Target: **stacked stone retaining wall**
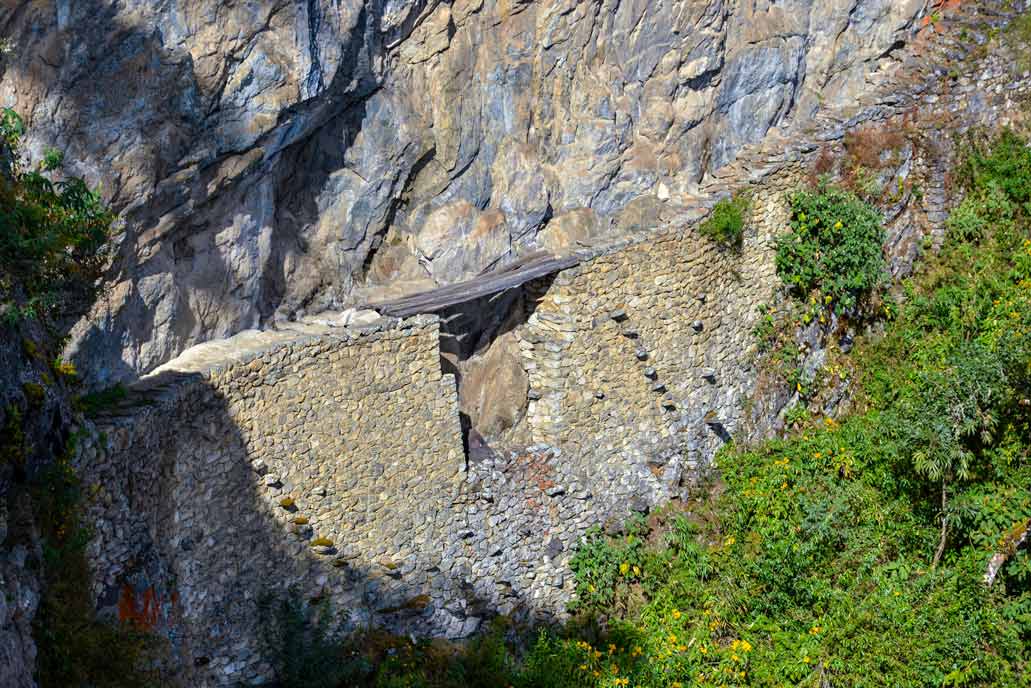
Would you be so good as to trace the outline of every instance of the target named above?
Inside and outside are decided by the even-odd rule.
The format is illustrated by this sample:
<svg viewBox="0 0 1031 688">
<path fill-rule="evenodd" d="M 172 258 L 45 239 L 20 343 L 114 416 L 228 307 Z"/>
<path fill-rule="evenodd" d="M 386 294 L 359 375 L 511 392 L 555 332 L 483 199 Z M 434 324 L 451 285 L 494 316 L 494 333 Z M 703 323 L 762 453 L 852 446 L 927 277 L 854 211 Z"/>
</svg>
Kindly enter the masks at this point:
<svg viewBox="0 0 1031 688">
<path fill-rule="evenodd" d="M 95 591 L 103 606 L 167 633 L 182 665 L 196 666 L 210 683 L 257 679 L 268 674 L 258 655 L 257 600 L 265 592 L 281 597 L 291 588 L 302 599 L 330 596 L 352 627 L 362 625 L 379 607 L 409 603 L 424 590 L 427 573 L 443 556 L 443 534 L 465 471 L 453 376 L 440 374 L 437 322 L 432 318 L 418 318 L 364 331 L 314 327 L 305 332 L 245 334 L 219 344 L 200 347 L 173 365 L 145 379 L 116 411 L 98 419 L 97 441 L 85 448 L 82 464 L 87 478 L 91 520 L 97 529 L 89 550 L 96 570 Z"/>
</svg>

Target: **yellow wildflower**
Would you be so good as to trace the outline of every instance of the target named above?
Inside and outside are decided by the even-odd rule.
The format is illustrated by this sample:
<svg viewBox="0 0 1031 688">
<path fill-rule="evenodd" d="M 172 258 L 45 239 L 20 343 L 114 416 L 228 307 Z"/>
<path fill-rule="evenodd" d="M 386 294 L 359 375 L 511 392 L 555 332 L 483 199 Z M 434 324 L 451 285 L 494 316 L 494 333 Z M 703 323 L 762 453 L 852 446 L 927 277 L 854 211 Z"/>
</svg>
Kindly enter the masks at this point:
<svg viewBox="0 0 1031 688">
<path fill-rule="evenodd" d="M 620 572 L 622 575 L 626 575 L 629 570 L 629 564 L 626 562 L 622 562 L 624 563 L 621 563 L 619 568 Z"/>
</svg>

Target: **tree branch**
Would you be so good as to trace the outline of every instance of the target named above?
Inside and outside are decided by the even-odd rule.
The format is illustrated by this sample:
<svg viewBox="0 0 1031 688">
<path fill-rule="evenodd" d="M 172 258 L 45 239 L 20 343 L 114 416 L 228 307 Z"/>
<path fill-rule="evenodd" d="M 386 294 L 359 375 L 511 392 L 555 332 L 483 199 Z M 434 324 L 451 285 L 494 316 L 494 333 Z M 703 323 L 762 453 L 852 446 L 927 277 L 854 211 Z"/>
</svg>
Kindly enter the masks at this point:
<svg viewBox="0 0 1031 688">
<path fill-rule="evenodd" d="M 946 482 L 943 476 L 942 482 L 941 497 L 941 532 L 939 544 L 934 556 L 932 563 L 932 569 L 936 567 L 940 560 L 945 550 L 947 535 L 947 522 L 946 507 L 947 503 Z"/>
<path fill-rule="evenodd" d="M 986 586 L 991 587 L 996 577 L 1004 564 L 1028 538 L 1031 533 L 1031 517 L 1013 528 L 1002 538 L 1001 549 L 994 554 L 988 564 L 984 579 Z"/>
</svg>

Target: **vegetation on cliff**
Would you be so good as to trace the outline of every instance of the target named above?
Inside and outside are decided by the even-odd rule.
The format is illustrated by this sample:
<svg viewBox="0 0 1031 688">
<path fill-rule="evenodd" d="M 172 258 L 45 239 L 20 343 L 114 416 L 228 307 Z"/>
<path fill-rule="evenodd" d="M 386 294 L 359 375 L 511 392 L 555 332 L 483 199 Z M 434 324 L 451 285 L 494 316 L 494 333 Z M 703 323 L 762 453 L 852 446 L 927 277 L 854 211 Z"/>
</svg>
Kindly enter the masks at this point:
<svg viewBox="0 0 1031 688">
<path fill-rule="evenodd" d="M 454 655 L 430 644 L 378 646 L 364 680 L 374 686 L 890 686 L 1026 686 L 1031 673 L 1031 558 L 1024 540 L 1031 520 L 1031 230 L 1031 148 L 1008 132 L 988 146 L 974 146 L 957 174 L 967 196 L 951 218 L 945 247 L 906 284 L 898 313 L 881 336 L 861 342 L 854 354 L 860 387 L 854 413 L 842 420 L 810 420 L 788 437 L 751 448 L 728 448 L 720 457 L 721 477 L 703 499 L 636 521 L 619 538 L 594 534 L 575 556 L 578 620 L 561 631 L 545 631 L 518 654 L 507 643 L 503 627 Z M 794 195 L 794 223 L 829 225 L 839 235 L 879 236 L 879 227 L 853 196 L 823 188 Z M 881 279 L 878 257 L 859 249 L 841 265 L 797 286 L 819 289 L 846 308 Z M 810 261 L 789 246 L 792 264 Z"/>
<path fill-rule="evenodd" d="M 133 627 L 96 619 L 86 552 L 91 533 L 79 518 L 80 488 L 70 464 L 77 437 L 72 431 L 71 388 L 76 378 L 75 367 L 57 357 L 64 321 L 82 314 L 95 298 L 113 213 L 83 180 L 61 174 L 62 154 L 49 150 L 39 164 L 29 165 L 20 146 L 25 124 L 13 110 L 0 110 L 0 356 L 6 364 L 0 374 L 0 494 L 4 506 L 25 503 L 29 505 L 0 543 L 0 555 L 18 547 L 29 554 L 28 568 L 39 578 L 39 602 L 31 630 L 36 649 L 34 681 L 42 688 L 79 686 L 130 688 L 159 685 L 152 660 L 153 638 Z M 21 686 L 22 676 L 3 676 Z"/>
<path fill-rule="evenodd" d="M 821 184 L 817 189 L 801 189 L 789 197 L 791 212 L 790 231 L 778 239 L 775 261 L 777 271 L 783 282 L 805 296 L 815 291 L 820 304 L 837 306 L 846 311 L 854 309 L 860 298 L 880 284 L 886 276 L 882 251 L 884 233 L 879 212 L 849 191 Z"/>
<path fill-rule="evenodd" d="M 743 237 L 745 222 L 745 218 L 750 206 L 750 200 L 747 195 L 740 194 L 735 196 L 718 200 L 707 219 L 699 225 L 699 232 L 721 245 L 734 249 L 740 248 Z"/>
<path fill-rule="evenodd" d="M 48 150 L 42 161 L 34 166 L 25 163 L 19 143 L 26 129 L 19 115 L 10 108 L 0 111 L 0 314 L 7 320 L 37 316 L 52 317 L 83 310 L 92 301 L 105 259 L 104 248 L 114 216 L 98 195 L 80 178 L 55 176 L 62 166 L 64 158 L 60 151 Z"/>
</svg>

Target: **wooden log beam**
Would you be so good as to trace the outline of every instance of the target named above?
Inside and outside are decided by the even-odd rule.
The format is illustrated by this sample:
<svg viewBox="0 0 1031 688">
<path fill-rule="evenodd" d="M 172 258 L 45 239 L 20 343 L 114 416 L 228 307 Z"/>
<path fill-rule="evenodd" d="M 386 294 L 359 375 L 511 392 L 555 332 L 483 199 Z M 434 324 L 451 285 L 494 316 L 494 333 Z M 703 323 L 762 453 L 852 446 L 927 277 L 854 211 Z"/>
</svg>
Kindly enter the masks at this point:
<svg viewBox="0 0 1031 688">
<path fill-rule="evenodd" d="M 466 281 L 391 300 L 361 305 L 359 309 L 373 309 L 385 316 L 403 318 L 422 313 L 433 313 L 454 305 L 475 300 L 521 286 L 529 281 L 555 273 L 578 264 L 581 260 L 574 255 L 558 258 L 542 251 L 524 257 L 517 262 Z"/>
</svg>

